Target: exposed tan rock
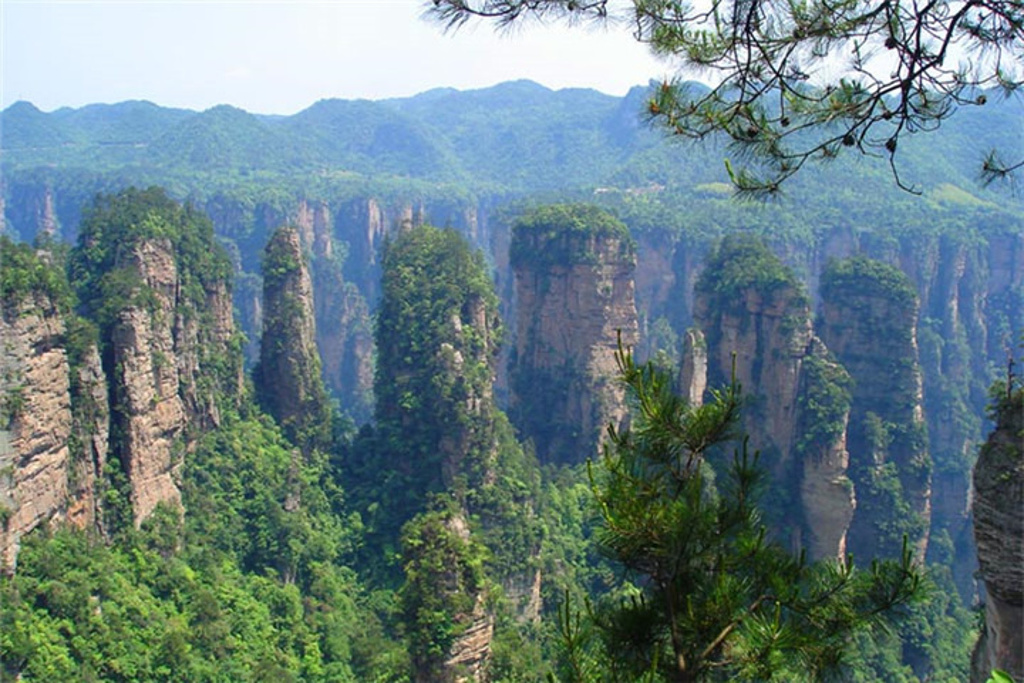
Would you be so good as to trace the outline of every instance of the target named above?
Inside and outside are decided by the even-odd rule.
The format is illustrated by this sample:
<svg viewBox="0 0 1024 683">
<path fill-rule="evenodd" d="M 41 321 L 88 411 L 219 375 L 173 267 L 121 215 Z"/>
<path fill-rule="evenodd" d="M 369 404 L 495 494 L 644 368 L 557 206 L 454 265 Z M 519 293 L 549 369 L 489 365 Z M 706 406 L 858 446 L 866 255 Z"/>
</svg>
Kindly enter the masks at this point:
<svg viewBox="0 0 1024 683">
<path fill-rule="evenodd" d="M 738 381 L 744 398 L 743 427 L 752 448 L 761 451 L 761 463 L 771 474 L 776 506 L 787 509 L 769 519 L 780 539 L 788 542 L 794 551 L 805 547 L 813 559 L 842 556 L 845 551 L 845 538 L 854 503 L 850 482 L 846 478 L 847 461 L 844 437 L 849 400 L 838 384 L 848 377 L 830 357 L 827 347 L 813 335 L 808 297 L 794 275 L 762 242 L 744 237 L 727 238 L 710 257 L 696 290 L 693 313 L 706 341 L 708 383 L 718 388 Z M 700 344 L 699 339 L 684 339 L 682 390 L 696 392 L 691 367 Z"/>
<path fill-rule="evenodd" d="M 67 504 L 69 454 L 68 441 L 72 427 L 68 362 L 62 339 L 65 331 L 64 321 L 50 300 L 42 294 L 31 294 L 16 303 L 0 301 L 0 428 L 0 509 L 3 513 L 0 535 L 0 569 L 13 570 L 21 536 L 43 523 L 62 518 Z"/>
<path fill-rule="evenodd" d="M 186 417 L 185 405 L 179 393 L 181 368 L 175 346 L 178 276 L 177 267 L 170 242 L 166 240 L 140 240 L 132 250 L 123 265 L 137 273 L 151 297 L 148 306 L 131 305 L 121 311 L 112 333 L 112 340 L 115 396 L 123 441 L 119 444 L 121 464 L 125 469 L 129 483 L 134 523 L 139 526 L 162 501 L 179 507 L 182 499 L 177 484 L 183 452 L 176 452 L 175 443 L 185 427 Z"/>
<path fill-rule="evenodd" d="M 451 673 L 451 679 L 456 683 L 475 682 L 484 680 L 485 667 L 490 657 L 490 648 L 494 633 L 494 615 L 487 609 L 483 594 L 478 594 L 472 614 L 461 617 L 469 621 L 465 629 L 454 642 L 444 666 Z"/>
<path fill-rule="evenodd" d="M 784 287 L 773 291 L 766 297 L 752 287 L 742 292 L 742 302 L 732 310 L 717 309 L 705 295 L 697 294 L 694 306 L 695 319 L 702 328 L 708 340 L 708 356 L 709 372 L 721 385 L 729 381 L 735 357 L 735 377 L 747 397 L 756 397 L 744 412 L 744 427 L 750 435 L 753 447 L 765 450 L 773 446 L 780 455 L 776 468 L 778 475 L 785 470 L 794 443 L 801 364 L 806 355 L 812 336 L 808 303 L 803 294 L 792 287 Z"/>
<path fill-rule="evenodd" d="M 822 292 L 822 337 L 855 382 L 847 442 L 850 453 L 850 474 L 856 487 L 858 504 L 849 533 L 850 550 L 858 557 L 895 556 L 901 551 L 899 538 L 879 539 L 880 525 L 898 515 L 885 493 L 869 495 L 873 482 L 893 467 L 901 494 L 919 523 L 910 541 L 921 560 L 926 552 L 930 519 L 931 471 L 922 403 L 923 393 L 916 335 L 918 301 L 903 273 L 877 262 L 854 260 L 848 271 Z M 909 522 L 904 512 L 899 523 Z"/>
<path fill-rule="evenodd" d="M 502 583 L 502 587 L 506 596 L 511 604 L 517 621 L 521 623 L 539 623 L 543 606 L 542 593 L 542 571 L 539 568 L 506 578 Z"/>
<path fill-rule="evenodd" d="M 691 405 L 698 406 L 703 404 L 704 394 L 707 388 L 708 354 L 706 338 L 698 328 L 692 328 L 684 334 L 682 358 L 680 365 L 680 385 L 683 395 Z"/>
<path fill-rule="evenodd" d="M 847 557 L 847 533 L 856 508 L 854 485 L 847 475 L 849 456 L 846 446 L 846 436 L 849 414 L 848 404 L 836 411 L 841 413 L 834 433 L 822 439 L 815 439 L 800 450 L 802 470 L 800 484 L 800 502 L 807 532 L 804 543 L 812 559 L 832 558 L 842 561 Z M 831 374 L 840 373 L 845 377 L 846 373 L 829 355 L 823 344 L 815 337 L 807 352 L 824 365 L 824 372 Z M 802 372 L 801 393 L 805 398 L 812 389 L 807 383 L 822 380 L 810 378 L 811 372 Z M 820 419 L 817 415 L 800 415 L 800 430 L 809 429 L 808 421 Z"/>
<path fill-rule="evenodd" d="M 490 648 L 494 632 L 494 615 L 487 607 L 483 591 L 475 595 L 473 610 L 470 614 L 453 614 L 453 621 L 466 625 L 451 646 L 442 671 L 442 680 L 463 683 L 470 681 L 481 681 L 490 655 Z M 460 514 L 456 514 L 447 520 L 447 527 L 466 543 L 470 540 L 471 533 L 465 518 Z M 452 584 L 457 586 L 459 582 L 455 580 Z"/>
<path fill-rule="evenodd" d="M 295 440 L 306 452 L 321 445 L 322 436 L 330 431 L 329 407 L 322 379 L 316 336 L 312 280 L 297 230 L 290 226 L 277 229 L 266 248 L 264 283 L 264 329 L 261 342 L 260 361 L 255 378 L 261 401 L 291 439 Z"/>
<path fill-rule="evenodd" d="M 635 256 L 622 237 L 611 235 L 546 235 L 523 235 L 524 249 L 538 253 L 557 248 L 570 253 L 585 254 L 588 258 L 562 263 L 514 264 L 517 314 L 515 352 L 510 412 L 525 438 L 532 439 L 541 461 L 580 462 L 597 454 L 601 436 L 609 423 L 619 423 L 625 415 L 624 390 L 618 383 L 615 356 L 620 333 L 623 346 L 634 347 L 638 341 L 638 327 L 634 296 Z"/>
<path fill-rule="evenodd" d="M 97 484 L 104 471 L 109 450 L 109 433 L 110 419 L 108 386 L 96 345 L 90 345 L 77 372 L 78 391 L 74 398 L 77 404 L 75 410 L 76 420 L 75 429 L 81 451 L 78 460 L 72 463 L 71 479 L 75 484 L 69 492 L 70 498 L 66 521 L 80 528 L 88 528 L 100 525 L 101 519 L 100 499 L 97 490 Z"/>
</svg>

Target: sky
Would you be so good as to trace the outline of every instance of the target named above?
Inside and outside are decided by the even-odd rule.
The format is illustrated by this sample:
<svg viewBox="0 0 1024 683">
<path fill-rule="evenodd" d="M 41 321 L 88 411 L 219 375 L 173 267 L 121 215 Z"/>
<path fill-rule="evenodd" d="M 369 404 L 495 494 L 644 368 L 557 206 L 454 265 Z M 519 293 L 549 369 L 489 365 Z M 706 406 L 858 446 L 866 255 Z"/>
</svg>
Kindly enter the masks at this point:
<svg viewBox="0 0 1024 683">
<path fill-rule="evenodd" d="M 142 99 L 164 106 L 202 110 L 218 104 L 230 104 L 258 114 L 293 114 L 325 98 L 374 99 L 408 96 L 437 87 L 480 88 L 508 80 L 531 79 L 553 89 L 585 86 L 616 96 L 671 71 L 633 40 L 626 25 L 568 27 L 532 22 L 509 33 L 484 23 L 474 23 L 452 34 L 423 19 L 424 0 L 177 0 L 0 0 L 0 109 L 23 99 L 48 112 L 61 107 Z"/>
</svg>

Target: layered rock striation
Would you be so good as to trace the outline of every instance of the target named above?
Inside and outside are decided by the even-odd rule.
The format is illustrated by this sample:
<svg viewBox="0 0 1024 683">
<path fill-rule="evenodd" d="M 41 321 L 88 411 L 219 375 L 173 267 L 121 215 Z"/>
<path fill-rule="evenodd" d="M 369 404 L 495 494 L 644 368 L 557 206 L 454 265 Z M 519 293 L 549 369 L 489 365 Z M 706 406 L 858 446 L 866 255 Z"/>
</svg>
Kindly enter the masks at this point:
<svg viewBox="0 0 1024 683">
<path fill-rule="evenodd" d="M 822 276 L 822 337 L 853 379 L 852 402 L 847 439 L 850 456 L 850 475 L 855 487 L 858 504 L 849 533 L 850 550 L 858 557 L 899 556 L 904 534 L 922 558 L 927 546 L 930 517 L 931 477 L 932 467 L 922 404 L 923 394 L 916 336 L 918 298 L 908 278 L 899 270 L 882 262 L 860 257 L 831 262 Z"/>
<path fill-rule="evenodd" d="M 21 536 L 43 523 L 62 518 L 68 504 L 70 459 L 69 440 L 72 433 L 72 421 L 68 358 L 64 347 L 65 321 L 54 301 L 43 292 L 30 292 L 16 300 L 5 296 L 0 302 L 0 341 L 3 351 L 0 363 L 0 513 L 0 568 L 13 568 Z"/>
<path fill-rule="evenodd" d="M 96 347 L 78 318 L 71 313 L 69 291 L 64 274 L 50 263 L 50 254 L 0 239 L 4 280 L 0 294 L 0 454 L 0 570 L 14 570 L 21 537 L 39 525 L 65 520 L 80 527 L 93 527 L 100 514 L 98 483 L 103 473 L 108 447 L 108 394 Z"/>
<path fill-rule="evenodd" d="M 325 446 L 330 437 L 331 419 L 327 394 L 323 384 L 319 355 L 317 350 L 312 281 L 298 230 L 286 225 L 275 232 L 266 246 L 263 264 L 264 294 L 263 332 L 260 348 L 260 360 L 254 375 L 258 395 L 265 408 L 279 423 L 287 436 L 307 452 Z"/>
<path fill-rule="evenodd" d="M 808 297 L 793 273 L 757 239 L 732 235 L 724 240 L 711 254 L 695 288 L 694 317 L 703 334 L 687 333 L 682 368 L 683 389 L 692 395 L 705 386 L 722 387 L 735 380 L 740 386 L 744 395 L 743 427 L 774 480 L 765 504 L 774 527 L 796 548 L 806 547 L 813 558 L 845 556 L 847 530 L 855 505 L 853 488 L 846 474 L 848 462 L 845 434 L 849 405 L 846 373 L 813 332 Z M 706 357 L 707 380 L 698 377 L 701 357 Z"/>
<path fill-rule="evenodd" d="M 180 467 L 200 432 L 220 424 L 220 409 L 233 405 L 242 390 L 241 344 L 233 326 L 229 261 L 213 239 L 212 224 L 203 216 L 168 199 L 161 189 L 132 190 L 98 198 L 82 227 L 80 244 L 71 256 L 70 271 L 84 312 L 98 327 L 100 358 L 110 403 L 99 402 L 102 384 L 94 373 L 78 376 L 82 397 L 92 396 L 89 412 L 95 416 L 109 415 L 109 454 L 102 453 L 97 440 L 103 430 L 94 428 L 86 442 L 92 458 L 116 463 L 121 475 L 108 478 L 118 502 L 105 511 L 105 523 L 141 525 L 161 503 L 180 508 Z"/>
<path fill-rule="evenodd" d="M 557 205 L 543 208 L 522 218 L 515 226 L 511 248 L 511 263 L 515 280 L 516 326 L 510 373 L 510 415 L 524 438 L 531 440 L 541 462 L 578 463 L 598 454 L 601 437 L 609 423 L 617 424 L 625 417 L 624 392 L 615 380 L 618 372 L 615 357 L 619 343 L 628 348 L 637 345 L 638 327 L 634 297 L 635 247 L 624 225 L 598 208 L 581 205 Z"/>
</svg>

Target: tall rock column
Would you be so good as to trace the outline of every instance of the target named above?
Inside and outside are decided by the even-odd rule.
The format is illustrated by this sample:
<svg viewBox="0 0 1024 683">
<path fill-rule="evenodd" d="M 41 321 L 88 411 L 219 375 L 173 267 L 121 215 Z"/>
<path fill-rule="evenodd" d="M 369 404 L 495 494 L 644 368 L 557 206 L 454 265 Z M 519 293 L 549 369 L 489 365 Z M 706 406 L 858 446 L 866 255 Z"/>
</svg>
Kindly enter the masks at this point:
<svg viewBox="0 0 1024 683">
<path fill-rule="evenodd" d="M 413 680 L 433 683 L 484 680 L 495 624 L 495 605 L 487 600 L 487 579 L 510 587 L 537 581 L 540 532 L 528 490 L 517 482 L 537 481 L 502 412 L 494 405 L 493 386 L 500 328 L 496 298 L 483 258 L 455 230 L 420 226 L 402 232 L 386 245 L 382 261 L 382 296 L 377 327 L 376 429 L 363 431 L 349 463 L 352 497 L 366 509 L 367 545 L 388 547 L 400 535 L 405 583 L 400 593 L 414 669 Z"/>
<path fill-rule="evenodd" d="M 981 578 L 985 587 L 985 626 L 973 656 L 971 682 L 982 683 L 994 667 L 1006 670 L 1016 680 L 1024 680 L 1024 514 L 1024 387 L 1003 384 L 996 389 L 995 402 L 996 427 L 981 450 L 974 471 L 974 529 Z"/>
<path fill-rule="evenodd" d="M 180 507 L 181 495 L 177 484 L 183 453 L 176 451 L 176 441 L 185 427 L 185 410 L 179 391 L 178 361 L 174 346 L 173 326 L 175 315 L 178 274 L 172 246 L 168 239 L 152 239 L 137 242 L 117 266 L 133 276 L 136 284 L 131 294 L 131 303 L 119 312 L 111 336 L 114 397 L 118 409 L 116 420 L 123 439 L 119 446 L 121 461 L 130 484 L 130 500 L 135 521 L 138 525 L 152 513 L 157 504 L 164 502 Z"/>
<path fill-rule="evenodd" d="M 706 336 L 708 384 L 720 388 L 734 379 L 741 385 L 745 402 L 743 413 L 744 428 L 774 478 L 765 502 L 769 520 L 783 537 L 788 537 L 794 550 L 806 546 L 813 558 L 844 556 L 846 533 L 854 508 L 853 489 L 846 475 L 848 461 L 844 438 L 849 402 L 844 369 L 833 360 L 824 344 L 813 335 L 808 296 L 794 274 L 760 239 L 734 234 L 726 238 L 711 253 L 695 287 L 694 318 Z"/>
<path fill-rule="evenodd" d="M 858 503 L 849 534 L 850 550 L 858 557 L 899 556 L 904 533 L 922 559 L 927 546 L 930 512 L 931 464 L 922 407 L 922 387 L 915 330 L 918 307 L 917 295 L 905 274 L 893 267 L 864 257 L 830 262 L 822 277 L 822 337 L 853 379 L 852 402 L 847 441 L 850 454 L 850 475 L 854 482 Z"/>
<path fill-rule="evenodd" d="M 620 423 L 625 414 L 624 392 L 617 382 L 615 354 L 619 340 L 628 348 L 637 345 L 638 327 L 634 296 L 635 246 L 623 224 L 599 208 L 585 205 L 556 205 L 539 208 L 520 219 L 514 228 L 511 250 L 511 263 L 515 279 L 516 333 L 510 373 L 510 414 L 525 439 L 531 439 L 541 462 L 576 463 L 597 455 L 602 434 L 609 423 Z"/>
<path fill-rule="evenodd" d="M 180 508 L 180 468 L 197 434 L 219 423 L 219 406 L 229 406 L 241 391 L 241 360 L 232 316 L 229 261 L 215 240 L 210 220 L 190 207 L 179 206 L 157 187 L 146 190 L 128 189 L 116 195 L 98 197 L 82 224 L 79 244 L 71 255 L 69 266 L 83 314 L 98 327 L 102 377 L 91 351 L 79 358 L 80 369 L 73 377 L 82 408 L 79 418 L 85 455 L 96 463 L 119 464 L 122 476 L 108 467 L 112 489 L 111 504 L 104 507 L 104 522 L 112 527 L 132 523 L 138 526 L 162 503 Z M 99 424 L 109 414 L 109 458 L 99 442 L 107 428 Z M 101 398 L 105 392 L 111 400 L 107 406 Z"/>
<path fill-rule="evenodd" d="M 91 526 L 96 520 L 98 499 L 95 482 L 103 470 L 107 449 L 108 397 L 96 347 L 80 321 L 70 310 L 69 288 L 64 273 L 49 262 L 49 254 L 0 238 L 0 265 L 5 281 L 0 288 L 0 495 L 0 571 L 13 570 L 22 535 L 43 524 L 64 520 L 81 527 Z"/>
<path fill-rule="evenodd" d="M 264 284 L 263 325 L 259 364 L 255 372 L 255 384 L 260 402 L 278 422 L 288 437 L 307 452 L 327 444 L 331 433 L 331 419 L 329 405 L 321 374 L 321 369 L 317 346 L 312 283 L 298 231 L 293 227 L 286 226 L 278 229 L 272 236 L 264 252 L 263 271 Z"/>
</svg>

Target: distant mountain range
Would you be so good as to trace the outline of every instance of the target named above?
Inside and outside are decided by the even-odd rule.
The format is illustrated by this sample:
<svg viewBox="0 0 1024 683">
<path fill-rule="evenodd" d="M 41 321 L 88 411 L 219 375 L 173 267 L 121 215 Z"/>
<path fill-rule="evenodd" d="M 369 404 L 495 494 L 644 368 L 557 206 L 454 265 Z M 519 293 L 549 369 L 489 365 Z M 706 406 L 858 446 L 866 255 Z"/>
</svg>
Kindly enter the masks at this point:
<svg viewBox="0 0 1024 683">
<path fill-rule="evenodd" d="M 383 101 L 325 99 L 292 116 L 261 116 L 222 104 L 202 112 L 161 107 L 146 101 L 99 104 L 44 113 L 28 102 L 16 102 L 0 114 L 0 144 L 5 172 L 36 167 L 74 168 L 96 172 L 131 169 L 148 177 L 235 173 L 251 176 L 350 174 L 366 178 L 389 177 L 458 185 L 478 191 L 486 189 L 531 192 L 600 186 L 626 187 L 657 183 L 682 187 L 725 180 L 722 160 L 729 154 L 714 143 L 686 146 L 663 143 L 662 134 L 646 125 L 642 114 L 647 88 L 638 85 L 622 99 L 586 89 L 551 90 L 531 81 L 514 81 L 479 90 L 436 89 L 408 98 Z M 1018 98 L 958 111 L 937 133 L 908 137 L 900 158 L 905 178 L 925 190 L 949 183 L 987 197 L 976 183 L 976 172 L 985 153 L 993 146 L 1021 154 L 1024 149 L 1024 106 Z M 862 164 L 869 173 L 888 174 L 886 163 Z"/>
</svg>

